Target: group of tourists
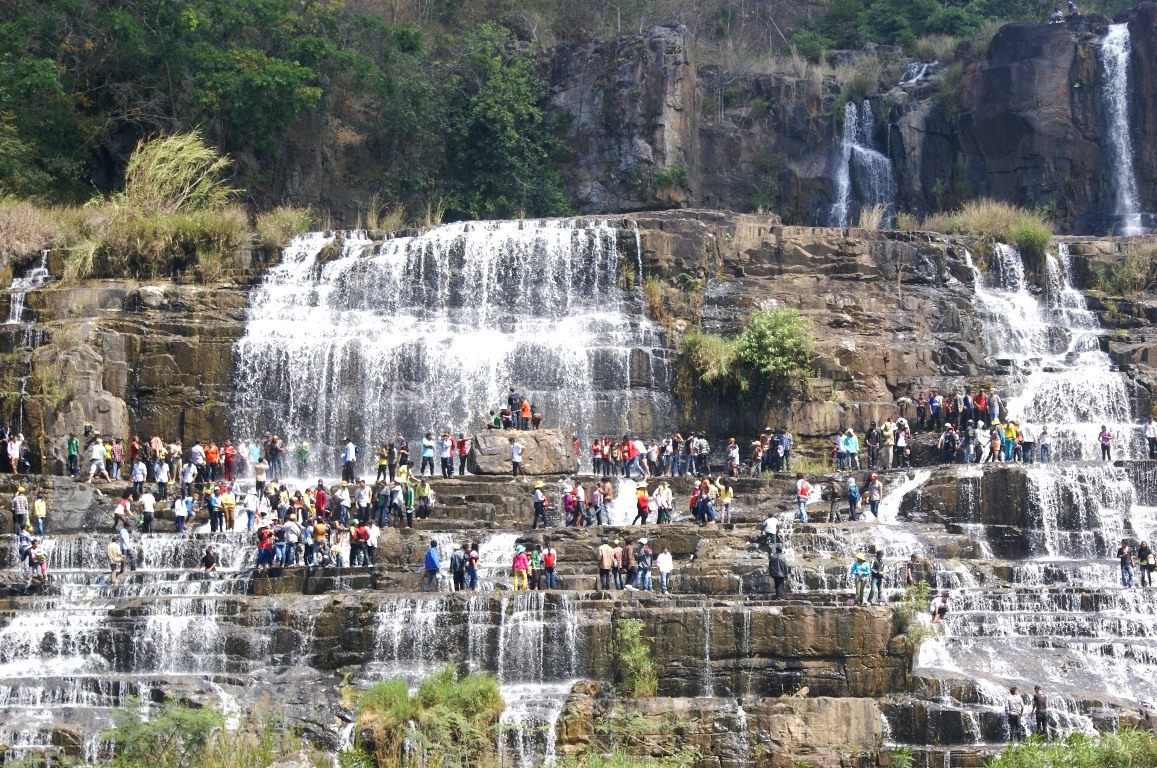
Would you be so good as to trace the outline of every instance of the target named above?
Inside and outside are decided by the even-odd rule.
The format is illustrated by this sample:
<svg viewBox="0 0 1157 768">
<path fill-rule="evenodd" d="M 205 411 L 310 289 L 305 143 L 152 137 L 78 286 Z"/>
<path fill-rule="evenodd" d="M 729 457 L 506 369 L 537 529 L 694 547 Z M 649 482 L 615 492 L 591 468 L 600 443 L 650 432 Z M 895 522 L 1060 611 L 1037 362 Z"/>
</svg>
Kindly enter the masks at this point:
<svg viewBox="0 0 1157 768">
<path fill-rule="evenodd" d="M 599 570 L 598 585 L 601 590 L 610 590 L 612 585 L 618 590 L 653 592 L 653 570 L 657 568 L 659 575 L 659 592 L 666 595 L 671 587 L 670 582 L 674 567 L 674 560 L 669 547 L 665 545 L 656 556 L 647 537 L 642 537 L 635 541 L 628 537 L 625 542 L 617 538 L 612 541 L 607 537 L 602 537 L 596 555 L 596 562 Z"/>
<path fill-rule="evenodd" d="M 486 420 L 486 429 L 517 430 L 537 430 L 541 427 L 543 416 L 529 399 L 518 392 L 515 386 L 511 385 L 505 406 L 497 410 L 491 410 Z"/>
</svg>

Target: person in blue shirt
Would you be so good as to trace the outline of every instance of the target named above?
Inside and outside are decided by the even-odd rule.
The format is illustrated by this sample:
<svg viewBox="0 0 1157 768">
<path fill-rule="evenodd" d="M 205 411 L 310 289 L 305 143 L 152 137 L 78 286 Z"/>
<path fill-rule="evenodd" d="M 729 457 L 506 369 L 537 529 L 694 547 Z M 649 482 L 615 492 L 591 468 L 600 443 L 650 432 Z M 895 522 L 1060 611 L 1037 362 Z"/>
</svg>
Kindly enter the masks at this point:
<svg viewBox="0 0 1157 768">
<path fill-rule="evenodd" d="M 865 585 L 871 574 L 871 570 L 866 560 L 866 556 L 862 553 L 856 553 L 854 561 L 850 568 L 850 573 L 854 581 L 855 595 L 855 604 L 864 604 L 864 595 Z"/>
<path fill-rule="evenodd" d="M 424 562 L 425 576 L 424 591 L 430 591 L 432 587 L 434 591 L 438 591 L 438 586 L 437 582 L 440 571 L 440 561 L 437 541 L 431 540 L 430 545 L 426 553 Z"/>
</svg>

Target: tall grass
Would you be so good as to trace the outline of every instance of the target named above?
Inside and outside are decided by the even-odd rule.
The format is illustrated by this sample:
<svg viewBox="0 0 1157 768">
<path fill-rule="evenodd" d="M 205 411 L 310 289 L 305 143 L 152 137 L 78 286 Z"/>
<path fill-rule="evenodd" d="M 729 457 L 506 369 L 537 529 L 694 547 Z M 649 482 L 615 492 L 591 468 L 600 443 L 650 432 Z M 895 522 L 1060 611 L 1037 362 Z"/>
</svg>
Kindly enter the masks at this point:
<svg viewBox="0 0 1157 768">
<path fill-rule="evenodd" d="M 247 218 L 243 209 L 227 202 L 235 190 L 221 178 L 230 161 L 205 144 L 198 132 L 153 138 L 138 145 L 127 165 L 124 191 L 106 200 L 93 201 L 86 208 L 94 213 L 87 230 L 77 237 L 65 264 L 65 279 L 78 279 L 92 276 L 153 278 L 159 275 L 192 271 L 205 280 L 218 276 L 247 234 Z"/>
<path fill-rule="evenodd" d="M 923 221 L 923 229 L 950 234 L 970 234 L 980 238 L 987 248 L 995 241 L 1015 245 L 1026 257 L 1041 256 L 1052 242 L 1053 226 L 1043 215 L 1018 206 L 986 198 L 969 201 L 955 212 L 933 214 Z"/>
<path fill-rule="evenodd" d="M 886 219 L 887 211 L 887 206 L 884 204 L 877 204 L 873 206 L 861 208 L 858 224 L 861 229 L 875 231 L 881 229 Z"/>
<path fill-rule="evenodd" d="M 1027 742 L 1011 746 L 985 763 L 986 768 L 1146 768 L 1157 765 L 1157 738 L 1152 731 L 1124 728 L 1115 732 L 1101 733 L 1091 737 L 1082 733 L 1073 733 L 1058 741 L 1047 743 L 1034 738 Z"/>
<path fill-rule="evenodd" d="M 279 250 L 285 248 L 294 237 L 310 231 L 314 221 L 313 213 L 309 208 L 284 205 L 258 215 L 254 223 L 259 245 L 268 249 Z"/>
<path fill-rule="evenodd" d="M 223 209 L 236 191 L 221 178 L 230 165 L 229 159 L 207 145 L 197 130 L 188 133 L 165 135 L 139 142 L 126 167 L 124 192 L 113 198 L 118 207 L 141 212 L 176 213 Z"/>
</svg>

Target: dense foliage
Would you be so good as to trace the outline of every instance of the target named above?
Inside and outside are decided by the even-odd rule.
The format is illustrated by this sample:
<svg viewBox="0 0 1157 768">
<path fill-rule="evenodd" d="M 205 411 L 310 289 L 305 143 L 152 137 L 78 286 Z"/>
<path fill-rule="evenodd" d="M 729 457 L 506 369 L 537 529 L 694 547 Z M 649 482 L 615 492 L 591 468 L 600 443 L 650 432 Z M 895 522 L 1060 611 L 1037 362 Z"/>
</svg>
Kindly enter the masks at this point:
<svg viewBox="0 0 1157 768">
<path fill-rule="evenodd" d="M 158 133 L 186 132 L 200 126 L 209 142 L 237 160 L 236 172 L 250 192 L 283 187 L 291 135 L 311 151 L 352 127 L 368 139 L 366 177 L 348 181 L 378 189 L 385 199 L 415 205 L 439 199 L 452 217 L 567 213 L 553 158 L 558 146 L 541 110 L 547 87 L 534 67 L 536 47 L 518 44 L 509 28 L 486 23 L 441 28 L 437 37 L 404 18 L 386 21 L 387 10 L 338 0 L 267 0 L 240 3 L 223 0 L 153 3 L 136 0 L 15 0 L 0 9 L 0 194 L 46 195 L 58 201 L 78 201 L 118 186 L 126 158 L 139 140 Z"/>
<path fill-rule="evenodd" d="M 1157 738 L 1152 731 L 1125 728 L 1115 732 L 1098 734 L 1092 737 L 1079 733 L 1073 733 L 1059 741 L 1046 743 L 1035 738 L 1025 743 L 1011 746 L 985 764 L 987 768 L 1146 768 L 1157 765 Z"/>
<path fill-rule="evenodd" d="M 460 678 L 452 665 L 424 679 L 414 693 L 410 692 L 407 682 L 399 677 L 384 681 L 370 688 L 361 697 L 357 725 L 359 737 L 357 745 L 339 755 L 339 764 L 345 768 L 402 768 L 408 766 L 438 765 L 444 768 L 470 768 L 495 764 L 499 731 L 499 718 L 505 706 L 499 690 L 497 679 L 490 675 L 471 674 Z"/>
<path fill-rule="evenodd" d="M 913 52 L 919 37 L 934 35 L 945 35 L 964 38 L 973 36 L 986 21 L 1047 21 L 1054 6 L 1066 7 L 1066 2 L 1048 3 L 1036 0 L 875 0 L 829 0 L 820 14 L 796 32 L 791 41 L 801 50 L 812 55 L 828 49 L 859 49 L 869 42 L 902 46 Z M 1129 0 L 1092 0 L 1078 4 L 1083 13 L 1103 13 L 1111 15 L 1134 4 Z"/>
<path fill-rule="evenodd" d="M 615 659 L 619 693 L 624 696 L 634 698 L 642 698 L 655 696 L 658 688 L 658 676 L 649 641 L 643 635 L 644 623 L 637 619 L 623 619 L 615 623 Z"/>
<path fill-rule="evenodd" d="M 702 386 L 723 390 L 735 389 L 741 392 L 771 393 L 791 380 L 807 376 L 811 372 L 813 344 L 810 321 L 795 310 L 786 307 L 754 312 L 740 335 L 730 338 L 708 333 L 689 333 L 683 338 L 676 374 L 676 391 L 683 400 L 690 401 L 696 389 Z"/>
<path fill-rule="evenodd" d="M 301 740 L 280 722 L 256 715 L 247 722 L 227 724 L 225 716 L 216 709 L 191 707 L 174 702 L 143 708 L 133 702 L 113 714 L 114 728 L 102 735 L 112 749 L 112 758 L 106 764 L 116 768 L 266 768 L 283 756 L 302 748 Z"/>
</svg>

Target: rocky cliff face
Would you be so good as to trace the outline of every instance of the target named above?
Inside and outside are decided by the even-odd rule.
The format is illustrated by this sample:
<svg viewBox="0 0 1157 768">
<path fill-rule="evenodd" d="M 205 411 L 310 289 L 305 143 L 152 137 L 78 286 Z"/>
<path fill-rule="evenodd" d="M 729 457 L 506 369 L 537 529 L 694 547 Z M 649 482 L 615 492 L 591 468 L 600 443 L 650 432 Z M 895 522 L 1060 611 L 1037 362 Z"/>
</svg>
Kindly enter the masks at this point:
<svg viewBox="0 0 1157 768">
<path fill-rule="evenodd" d="M 581 213 L 664 207 L 715 207 L 743 211 L 770 209 L 792 224 L 827 225 L 835 199 L 844 98 L 836 79 L 808 73 L 740 74 L 713 65 L 696 67 L 693 52 L 678 29 L 658 28 L 612 45 L 559 49 L 553 53 L 554 108 L 564 113 L 573 156 L 566 173 Z M 955 206 L 962 200 L 983 195 L 1046 211 L 1067 231 L 1080 234 L 1112 232 L 1115 222 L 1110 131 L 1103 95 L 1107 87 L 1102 47 L 1110 19 L 1089 15 L 1077 23 L 1054 25 L 1018 23 L 1001 28 L 982 57 L 964 60 L 956 70 L 934 65 L 909 70 L 893 51 L 876 54 L 885 67 L 871 104 L 878 121 L 870 130 L 875 147 L 890 158 L 897 178 L 895 209 L 921 215 Z M 1127 23 L 1132 42 L 1129 61 L 1128 118 L 1141 211 L 1157 210 L 1157 162 L 1151 149 L 1157 125 L 1153 52 L 1157 47 L 1157 5 L 1146 2 L 1117 19 Z M 680 164 L 687 173 L 661 189 L 646 180 Z M 610 108 L 621 118 L 611 121 L 600 120 Z"/>
</svg>

